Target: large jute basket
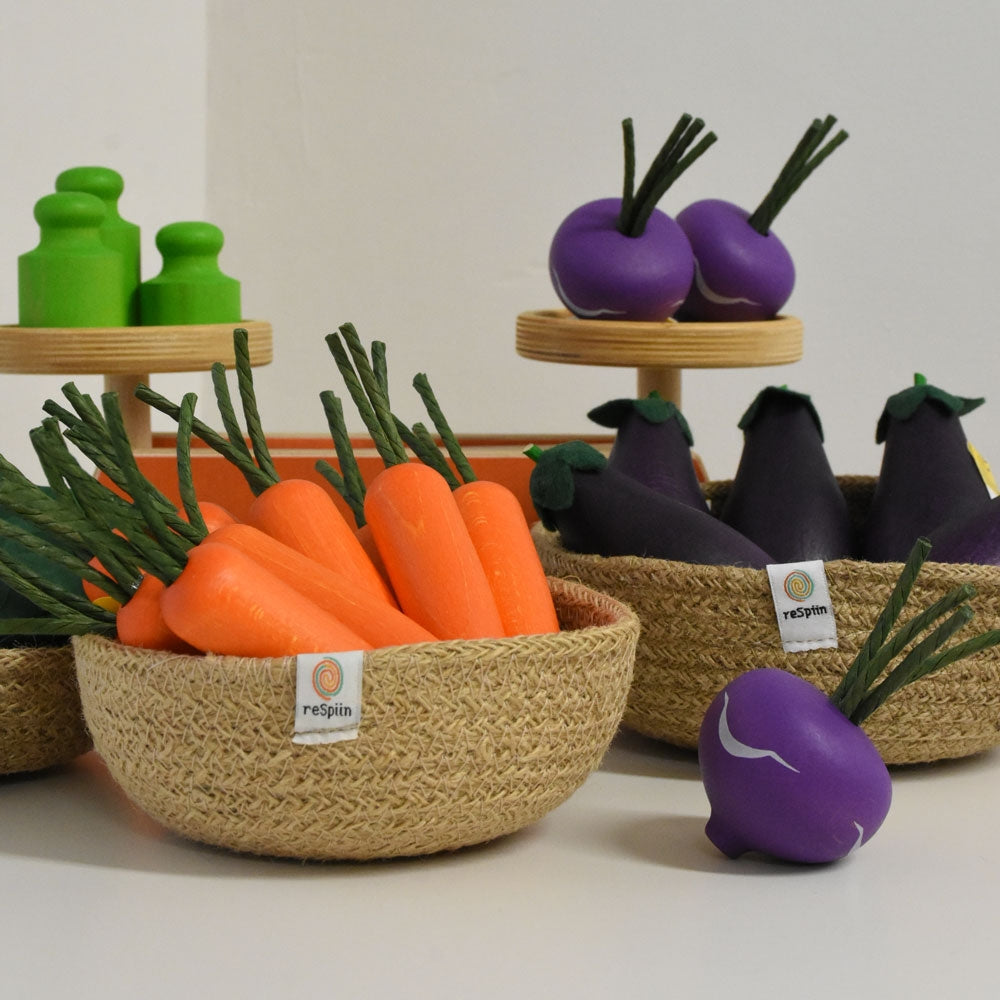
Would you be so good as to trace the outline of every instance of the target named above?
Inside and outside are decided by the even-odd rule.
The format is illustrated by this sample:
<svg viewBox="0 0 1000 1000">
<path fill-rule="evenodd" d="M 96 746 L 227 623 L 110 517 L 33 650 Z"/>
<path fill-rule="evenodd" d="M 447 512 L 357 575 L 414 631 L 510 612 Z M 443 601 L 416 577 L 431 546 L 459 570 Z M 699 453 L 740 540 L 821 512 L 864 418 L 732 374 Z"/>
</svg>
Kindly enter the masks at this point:
<svg viewBox="0 0 1000 1000">
<path fill-rule="evenodd" d="M 557 535 L 537 524 L 532 531 L 543 563 L 548 573 L 580 581 L 633 607 L 642 622 L 633 683 L 623 721 L 628 728 L 681 747 L 696 748 L 700 723 L 712 699 L 729 681 L 746 670 L 768 666 L 786 669 L 831 692 L 867 637 L 902 568 L 902 564 L 839 560 L 825 564 L 836 621 L 839 648 L 785 654 L 781 647 L 766 572 L 653 559 L 582 555 L 565 550 Z M 865 721 L 864 727 L 888 764 L 905 764 L 968 756 L 1000 744 L 1000 653 L 993 650 L 964 659 L 901 690 Z M 922 569 L 902 620 L 964 582 L 978 589 L 972 602 L 976 615 L 971 627 L 981 630 L 1000 627 L 1000 568 L 927 562 Z M 845 476 L 839 480 L 854 517 L 860 522 L 871 499 L 875 479 Z M 717 508 L 730 484 L 716 481 L 705 488 L 711 504 Z"/>
<path fill-rule="evenodd" d="M 84 722 L 76 679 L 72 649 L 69 644 L 58 647 L 25 647 L 0 650 L 0 775 L 34 771 L 66 763 L 90 749 L 91 743 Z"/>
<path fill-rule="evenodd" d="M 74 640 L 83 707 L 97 749 L 111 773 L 132 801 L 168 828 L 189 838 L 242 852 L 307 859 L 364 859 L 428 854 L 484 842 L 528 826 L 569 797 L 597 767 L 621 721 L 632 676 L 639 621 L 623 604 L 578 584 L 552 580 L 551 585 L 563 630 L 559 634 L 488 640 L 423 643 L 365 653 L 360 733 L 354 741 L 308 747 L 291 742 L 295 709 L 295 658 L 257 659 L 171 655 L 134 649 L 93 635 Z"/>
</svg>

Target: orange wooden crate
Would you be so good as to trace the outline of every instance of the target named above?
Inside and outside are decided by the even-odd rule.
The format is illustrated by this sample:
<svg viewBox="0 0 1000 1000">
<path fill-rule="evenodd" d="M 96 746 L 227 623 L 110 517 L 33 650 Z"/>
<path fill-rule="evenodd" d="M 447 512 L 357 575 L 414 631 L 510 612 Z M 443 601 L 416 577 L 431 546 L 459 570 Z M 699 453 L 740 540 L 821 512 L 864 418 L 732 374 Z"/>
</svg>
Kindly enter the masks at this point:
<svg viewBox="0 0 1000 1000">
<path fill-rule="evenodd" d="M 528 484 L 534 462 L 523 454 L 532 443 L 544 447 L 566 440 L 567 436 L 543 435 L 529 439 L 517 436 L 484 435 L 460 437 L 462 446 L 479 479 L 501 481 L 517 495 L 529 524 L 538 519 L 530 500 Z M 200 442 L 194 441 L 192 447 L 192 473 L 199 498 L 220 503 L 237 517 L 244 517 L 254 496 L 236 467 Z M 353 518 L 346 504 L 314 466 L 322 458 L 337 466 L 333 445 L 329 436 L 273 436 L 269 438 L 269 447 L 280 478 L 304 478 L 318 482 L 328 489 L 347 517 Z M 176 466 L 175 437 L 168 434 L 153 434 L 153 448 L 135 451 L 142 472 L 165 494 L 180 504 Z M 384 466 L 369 438 L 360 437 L 352 440 L 363 479 L 368 483 Z M 589 442 L 606 450 L 612 441 L 610 436 L 587 437 Z"/>
</svg>

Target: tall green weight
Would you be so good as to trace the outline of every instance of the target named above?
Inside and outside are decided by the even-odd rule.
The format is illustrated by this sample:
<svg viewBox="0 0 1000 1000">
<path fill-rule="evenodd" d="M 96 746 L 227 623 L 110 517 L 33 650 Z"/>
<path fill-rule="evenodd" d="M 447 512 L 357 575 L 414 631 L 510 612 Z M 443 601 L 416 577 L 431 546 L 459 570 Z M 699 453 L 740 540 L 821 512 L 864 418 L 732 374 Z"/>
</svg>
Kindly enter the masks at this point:
<svg viewBox="0 0 1000 1000">
<path fill-rule="evenodd" d="M 128 325 L 128 310 L 121 292 L 123 285 L 123 256 L 103 243 L 99 230 L 106 213 L 104 202 L 92 193 L 66 191 L 45 195 L 36 202 L 33 214 L 41 229 L 38 247 L 18 257 L 19 325 L 27 327 L 115 327 Z"/>
<path fill-rule="evenodd" d="M 99 197 L 105 205 L 106 214 L 100 229 L 102 239 L 108 247 L 121 253 L 123 258 L 123 287 L 122 292 L 127 304 L 128 325 L 137 325 L 139 321 L 139 287 L 141 280 L 141 235 L 139 226 L 123 218 L 120 213 L 119 202 L 124 189 L 124 181 L 120 173 L 108 167 L 96 166 L 80 166 L 65 170 L 57 176 L 55 184 L 56 191 L 83 191 Z"/>
</svg>

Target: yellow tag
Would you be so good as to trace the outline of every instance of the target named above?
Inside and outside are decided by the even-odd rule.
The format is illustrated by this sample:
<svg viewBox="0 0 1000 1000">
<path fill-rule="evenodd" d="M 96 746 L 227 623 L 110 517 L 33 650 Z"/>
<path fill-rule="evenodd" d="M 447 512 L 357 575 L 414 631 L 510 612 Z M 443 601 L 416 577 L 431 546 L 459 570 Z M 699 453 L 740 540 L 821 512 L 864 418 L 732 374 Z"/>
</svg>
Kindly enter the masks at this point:
<svg viewBox="0 0 1000 1000">
<path fill-rule="evenodd" d="M 121 607 L 120 603 L 108 595 L 104 595 L 94 599 L 92 603 L 101 608 L 116 613 Z"/>
<path fill-rule="evenodd" d="M 977 449 L 973 446 L 971 442 L 967 443 L 969 452 L 973 459 L 984 483 L 991 497 L 995 497 L 1000 495 L 1000 488 L 998 486 L 988 462 Z"/>
</svg>

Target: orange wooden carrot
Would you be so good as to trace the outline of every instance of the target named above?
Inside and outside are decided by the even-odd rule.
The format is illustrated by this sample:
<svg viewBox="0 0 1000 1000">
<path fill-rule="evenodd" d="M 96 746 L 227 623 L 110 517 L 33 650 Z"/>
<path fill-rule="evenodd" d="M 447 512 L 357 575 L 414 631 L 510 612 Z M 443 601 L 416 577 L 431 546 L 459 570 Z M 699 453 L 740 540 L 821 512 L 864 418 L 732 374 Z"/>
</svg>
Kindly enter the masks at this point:
<svg viewBox="0 0 1000 1000">
<path fill-rule="evenodd" d="M 336 617 L 374 647 L 393 646 L 411 643 L 435 641 L 435 636 L 396 607 L 358 587 L 350 577 L 332 570 L 249 524 L 234 523 L 217 528 L 200 545 L 225 544 L 239 550 Z"/>
<path fill-rule="evenodd" d="M 501 483 L 475 479 L 454 489 L 453 494 L 487 576 L 507 635 L 535 634 L 559 631 L 560 627 L 545 572 L 538 555 L 520 502 L 514 493 Z"/>
<path fill-rule="evenodd" d="M 291 478 L 277 481 L 258 495 L 252 503 L 246 517 L 246 522 L 335 571 L 350 576 L 358 586 L 394 605 L 396 599 L 356 536 L 353 528 L 336 505 L 331 495 L 318 483 L 306 479 Z"/>
<path fill-rule="evenodd" d="M 332 652 L 370 649 L 371 645 L 333 616 L 243 553 L 224 544 L 204 544 L 190 549 L 185 567 L 161 595 L 160 606 L 168 627 L 183 639 L 202 651 L 228 655 L 259 657 L 280 656 L 312 652 Z"/>
<path fill-rule="evenodd" d="M 417 461 L 390 465 L 372 480 L 365 495 L 364 512 L 402 610 L 441 639 L 496 637 L 506 634 L 489 583 L 447 482 L 437 471 Z"/>
<path fill-rule="evenodd" d="M 207 530 L 210 532 L 223 525 L 235 523 L 237 519 L 229 510 L 217 502 L 205 500 L 199 500 L 198 505 Z"/>
<path fill-rule="evenodd" d="M 194 653 L 198 651 L 169 628 L 164 620 L 160 604 L 166 586 L 161 580 L 147 573 L 133 595 L 116 613 L 116 625 L 118 637 L 124 645 L 182 653 Z"/>
</svg>

